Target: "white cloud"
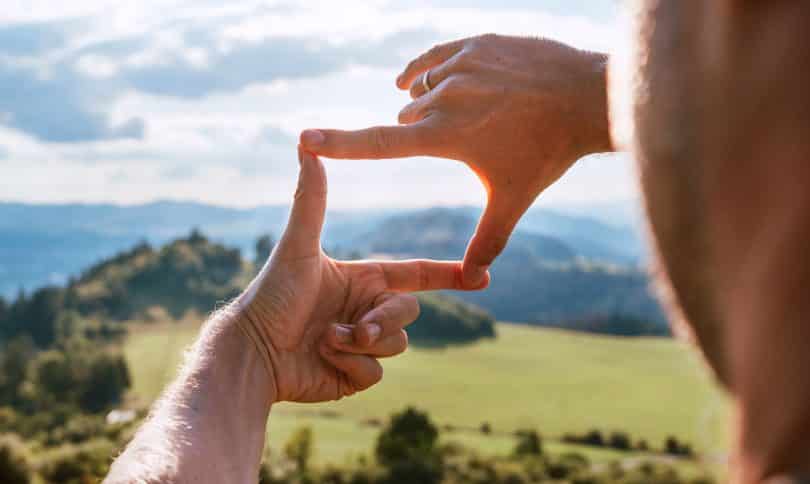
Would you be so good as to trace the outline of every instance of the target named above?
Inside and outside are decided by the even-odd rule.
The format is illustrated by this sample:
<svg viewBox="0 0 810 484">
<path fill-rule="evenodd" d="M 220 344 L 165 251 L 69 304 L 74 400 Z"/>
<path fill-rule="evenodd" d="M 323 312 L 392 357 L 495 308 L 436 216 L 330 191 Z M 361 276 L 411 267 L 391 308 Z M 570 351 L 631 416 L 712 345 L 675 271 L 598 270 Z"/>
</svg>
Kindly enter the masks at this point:
<svg viewBox="0 0 810 484">
<path fill-rule="evenodd" d="M 13 1 L 0 12 L 0 23 L 80 18 L 88 28 L 75 33 L 58 50 L 14 62 L 28 62 L 58 81 L 60 61 L 71 59 L 74 86 L 87 82 L 87 96 L 101 88 L 104 101 L 84 107 L 115 127 L 143 119 L 143 139 L 99 139 L 69 143 L 45 143 L 19 131 L 0 127 L 0 146 L 6 147 L 9 155 L 0 162 L 4 172 L 16 175 L 0 182 L 0 196 L 6 199 L 48 201 L 113 201 L 130 203 L 162 198 L 186 198 L 240 206 L 287 201 L 294 187 L 297 169 L 294 147 L 299 130 L 310 127 L 339 127 L 348 129 L 395 122 L 397 112 L 409 98 L 395 89 L 393 80 L 403 60 L 430 46 L 429 37 L 411 36 L 411 42 L 385 44 L 397 49 L 387 63 L 383 52 L 366 52 L 350 62 L 336 58 L 404 32 L 436 32 L 439 38 L 449 39 L 492 31 L 510 34 L 542 35 L 591 49 L 608 49 L 617 35 L 613 20 L 545 12 L 518 2 L 511 8 L 441 8 L 423 4 L 415 9 L 399 2 L 269 2 L 242 0 L 227 3 L 183 0 L 120 3 L 102 0 L 53 3 L 49 0 Z M 444 160 L 408 159 L 387 161 L 327 161 L 331 187 L 330 200 L 334 207 L 348 207 L 483 203 L 483 192 L 476 178 L 462 164 Z M 636 192 L 630 162 L 623 158 L 598 158 L 580 164 L 543 196 L 543 203 L 632 198 Z M 252 55 L 235 64 L 217 64 L 218 59 L 258 45 L 275 45 L 279 42 L 305 43 L 306 49 L 298 49 L 292 58 Z M 289 69 L 254 78 L 229 70 L 307 62 L 312 65 L 294 77 Z M 125 73 L 165 67 L 162 76 L 127 84 Z M 172 77 L 197 71 L 206 77 Z M 161 80 L 173 85 L 146 89 Z M 184 89 L 198 89 L 194 95 L 183 96 Z"/>
</svg>

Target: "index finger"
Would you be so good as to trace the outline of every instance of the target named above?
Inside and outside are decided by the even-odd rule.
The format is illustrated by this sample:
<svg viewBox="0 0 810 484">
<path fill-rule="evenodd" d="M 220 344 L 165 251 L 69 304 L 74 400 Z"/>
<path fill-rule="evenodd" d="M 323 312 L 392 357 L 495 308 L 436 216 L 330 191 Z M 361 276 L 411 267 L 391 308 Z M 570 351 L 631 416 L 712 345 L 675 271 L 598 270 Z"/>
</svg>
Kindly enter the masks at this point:
<svg viewBox="0 0 810 484">
<path fill-rule="evenodd" d="M 474 290 L 481 289 L 487 285 L 488 281 L 480 282 L 475 286 L 465 286 L 462 276 L 462 263 L 450 261 L 416 260 L 407 260 L 405 261 L 386 261 L 378 263 L 383 272 L 388 289 L 392 291 L 409 292 L 440 290 Z"/>
<path fill-rule="evenodd" d="M 409 63 L 404 70 L 398 77 L 396 81 L 398 88 L 405 90 L 409 89 L 418 76 L 424 72 L 444 62 L 463 49 L 466 39 L 436 45 L 432 48 Z"/>
<path fill-rule="evenodd" d="M 327 157 L 339 159 L 375 159 L 398 158 L 430 154 L 435 131 L 428 125 L 428 118 L 419 122 L 407 125 L 397 126 L 380 126 L 353 131 L 335 130 L 331 129 L 309 130 L 302 132 L 300 139 L 302 145 L 305 149 Z"/>
</svg>

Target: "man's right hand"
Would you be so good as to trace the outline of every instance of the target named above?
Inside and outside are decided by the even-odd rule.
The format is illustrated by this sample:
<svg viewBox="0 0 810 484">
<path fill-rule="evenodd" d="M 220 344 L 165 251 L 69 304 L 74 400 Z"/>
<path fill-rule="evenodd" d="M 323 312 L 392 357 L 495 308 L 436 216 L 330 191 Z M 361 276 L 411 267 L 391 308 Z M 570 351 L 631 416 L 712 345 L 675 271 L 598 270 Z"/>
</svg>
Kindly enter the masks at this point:
<svg viewBox="0 0 810 484">
<path fill-rule="evenodd" d="M 305 149 L 333 158 L 354 159 L 378 159 L 428 155 L 465 162 L 479 177 L 487 191 L 488 203 L 464 258 L 463 280 L 466 287 L 479 287 L 486 279 L 486 270 L 504 248 L 515 225 L 541 192 L 555 181 L 578 159 L 588 154 L 611 150 L 607 111 L 606 80 L 606 56 L 582 51 L 549 40 L 486 35 L 436 46 L 410 63 L 397 79 L 399 89 L 409 89 L 414 100 L 399 113 L 400 126 L 376 127 L 357 131 L 309 130 L 302 132 L 301 142 Z M 432 89 L 426 92 L 422 78 L 425 74 Z"/>
</svg>

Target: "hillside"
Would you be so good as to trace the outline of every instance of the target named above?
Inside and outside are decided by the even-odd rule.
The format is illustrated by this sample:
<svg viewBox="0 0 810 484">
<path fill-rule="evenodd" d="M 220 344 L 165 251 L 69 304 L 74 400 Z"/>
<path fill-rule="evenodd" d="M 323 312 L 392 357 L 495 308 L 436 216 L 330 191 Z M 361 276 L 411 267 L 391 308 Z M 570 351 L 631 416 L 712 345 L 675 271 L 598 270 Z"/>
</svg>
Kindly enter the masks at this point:
<svg viewBox="0 0 810 484">
<path fill-rule="evenodd" d="M 171 202 L 165 201 L 139 205 L 81 204 L 43 205 L 0 202 L 0 295 L 11 296 L 21 287 L 31 289 L 47 284 L 63 284 L 68 277 L 100 259 L 109 257 L 142 241 L 158 246 L 185 235 L 195 226 L 212 239 L 240 249 L 246 255 L 251 256 L 255 238 L 264 233 L 280 234 L 288 215 L 288 206 L 265 206 L 246 209 L 229 208 L 189 202 Z M 553 210 L 534 208 L 529 211 L 518 226 L 522 233 L 550 237 L 564 244 L 578 256 L 620 264 L 636 264 L 643 259 L 643 251 L 637 229 L 620 217 L 610 217 L 606 221 L 566 213 L 561 209 Z M 368 209 L 351 211 L 329 210 L 324 233 L 324 246 L 352 252 L 365 234 L 372 233 L 390 218 L 406 213 L 416 217 L 423 211 L 387 210 Z M 480 213 L 480 208 L 460 207 L 446 210 L 474 221 Z M 464 232 L 469 233 L 468 222 L 464 221 Z"/>
<path fill-rule="evenodd" d="M 269 430 L 273 442 L 282 443 L 299 426 L 312 424 L 317 440 L 316 455 L 321 461 L 342 462 L 347 453 L 368 452 L 378 431 L 360 422 L 385 418 L 391 411 L 412 404 L 429 411 L 441 424 L 463 429 L 478 429 L 482 422 L 490 423 L 495 434 L 536 426 L 549 443 L 565 433 L 600 429 L 604 432 L 621 430 L 656 445 L 671 434 L 692 444 L 699 451 L 715 458 L 726 446 L 726 401 L 705 371 L 696 354 L 684 344 L 670 339 L 622 339 L 504 324 L 497 325 L 498 339 L 483 341 L 472 345 L 439 349 L 412 348 L 405 356 L 384 360 L 385 378 L 378 386 L 360 395 L 334 403 L 308 406 L 280 405 L 274 407 Z M 135 394 L 144 402 L 155 398 L 165 382 L 172 377 L 186 347 L 196 334 L 198 322 L 190 321 L 181 325 L 149 325 L 133 331 L 124 348 L 131 365 Z M 456 433 L 454 438 L 487 452 L 508 452 L 513 442 L 508 438 L 483 438 L 474 431 Z"/>
<path fill-rule="evenodd" d="M 470 236 L 474 231 L 478 220 L 463 211 L 443 208 L 432 209 L 389 217 L 372 231 L 358 238 L 352 245 L 363 252 L 395 254 L 402 257 L 423 256 L 429 255 L 438 259 L 455 259 L 464 254 Z M 516 231 L 511 238 L 510 242 L 501 257 L 506 258 L 540 258 L 551 261 L 571 261 L 576 255 L 575 251 L 559 240 L 553 237 L 520 231 Z"/>
<path fill-rule="evenodd" d="M 0 342 L 11 339 L 21 334 L 29 334 L 38 345 L 46 348 L 58 338 L 63 319 L 70 313 L 108 325 L 134 319 L 181 318 L 190 311 L 196 314 L 209 314 L 220 304 L 233 299 L 249 282 L 256 271 L 253 263 L 243 260 L 240 251 L 211 241 L 196 230 L 187 237 L 177 239 L 159 248 L 143 243 L 91 266 L 63 287 L 54 286 L 37 290 L 30 295 L 22 294 L 10 305 L 0 298 Z M 423 310 L 419 320 L 425 322 L 414 336 L 414 343 L 437 344 L 469 343 L 478 339 L 494 337 L 493 320 L 486 312 L 446 295 L 421 295 Z"/>
<path fill-rule="evenodd" d="M 559 239 L 518 230 L 513 234 L 507 247 L 492 267 L 492 283 L 486 291 L 457 294 L 463 299 L 486 309 L 502 320 L 567 327 L 569 321 L 583 327 L 583 320 L 599 319 L 603 324 L 590 326 L 611 332 L 608 322 L 628 317 L 646 321 L 656 327 L 652 332 L 660 335 L 668 331 L 663 312 L 649 292 L 646 272 L 635 267 L 588 260 L 578 256 L 577 252 Z M 357 246 L 367 251 L 398 257 L 433 257 L 455 259 L 463 257 L 469 236 L 475 231 L 476 219 L 458 209 L 433 209 L 391 217 L 383 222 L 378 229 L 358 239 Z M 536 215 L 528 219 L 539 224 Z"/>
</svg>

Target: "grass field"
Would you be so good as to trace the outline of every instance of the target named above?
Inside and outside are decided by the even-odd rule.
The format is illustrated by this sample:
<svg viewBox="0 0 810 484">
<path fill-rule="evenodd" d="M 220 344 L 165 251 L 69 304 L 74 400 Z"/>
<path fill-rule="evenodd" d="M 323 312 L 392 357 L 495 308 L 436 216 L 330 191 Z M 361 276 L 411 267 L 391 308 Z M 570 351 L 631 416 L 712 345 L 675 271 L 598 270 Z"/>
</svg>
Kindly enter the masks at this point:
<svg viewBox="0 0 810 484">
<path fill-rule="evenodd" d="M 610 338 L 499 323 L 497 340 L 468 346 L 439 349 L 412 349 L 405 355 L 385 361 L 385 380 L 373 389 L 344 401 L 321 405 L 281 405 L 275 406 L 268 431 L 274 448 L 280 446 L 291 431 L 302 425 L 311 425 L 315 433 L 317 460 L 340 462 L 348 456 L 370 452 L 378 429 L 359 423 L 370 418 L 382 419 L 410 404 L 429 411 L 435 422 L 473 429 L 488 421 L 496 433 L 527 427 L 538 428 L 546 437 L 557 437 L 566 432 L 583 432 L 592 428 L 628 431 L 634 440 L 642 437 L 657 448 L 670 433 L 690 443 L 700 452 L 715 457 L 725 449 L 727 403 L 703 369 L 698 357 L 682 343 L 664 339 L 632 339 Z M 133 396 L 140 403 L 149 403 L 178 368 L 182 351 L 198 332 L 195 322 L 187 322 L 136 328 L 129 337 L 125 349 L 134 378 Z M 512 448 L 513 440 L 505 435 L 487 437 L 473 432 L 454 432 L 448 436 L 484 453 L 501 454 Z M 616 457 L 612 452 L 593 450 L 585 451 L 598 460 Z M 548 444 L 564 450 L 563 444 Z"/>
</svg>

